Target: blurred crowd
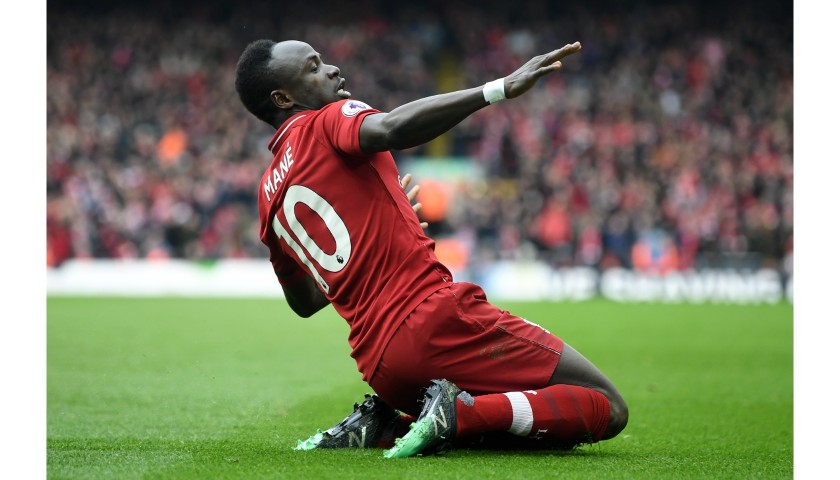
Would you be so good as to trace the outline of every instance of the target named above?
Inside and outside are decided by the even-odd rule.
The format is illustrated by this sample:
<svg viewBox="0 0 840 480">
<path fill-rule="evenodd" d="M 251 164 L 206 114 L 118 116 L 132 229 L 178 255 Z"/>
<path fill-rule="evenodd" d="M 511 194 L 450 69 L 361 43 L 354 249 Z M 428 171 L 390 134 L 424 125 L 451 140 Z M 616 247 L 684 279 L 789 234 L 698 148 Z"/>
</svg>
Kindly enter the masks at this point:
<svg viewBox="0 0 840 480">
<path fill-rule="evenodd" d="M 341 70 L 354 97 L 386 111 L 410 100 L 456 88 L 474 86 L 508 74 L 532 56 L 580 40 L 584 50 L 564 62 L 564 73 L 547 78 L 525 96 L 481 110 L 436 143 L 394 153 L 397 160 L 442 154 L 472 162 L 483 175 L 447 186 L 445 214 L 431 219 L 430 231 L 450 257 L 468 267 L 499 259 L 537 258 L 558 266 L 623 267 L 658 273 L 691 268 L 774 268 L 791 275 L 793 252 L 793 5 L 713 2 L 594 2 L 578 8 L 546 2 L 461 1 L 417 3 L 376 1 L 254 3 L 148 1 L 140 5 L 77 0 L 50 2 L 47 14 L 47 208 L 48 264 L 56 266 L 69 258 L 186 258 L 194 260 L 267 256 L 259 241 L 256 202 L 259 178 L 271 157 L 265 146 L 274 132 L 243 109 L 232 85 L 236 60 L 247 42 L 259 38 L 305 40 Z"/>
</svg>

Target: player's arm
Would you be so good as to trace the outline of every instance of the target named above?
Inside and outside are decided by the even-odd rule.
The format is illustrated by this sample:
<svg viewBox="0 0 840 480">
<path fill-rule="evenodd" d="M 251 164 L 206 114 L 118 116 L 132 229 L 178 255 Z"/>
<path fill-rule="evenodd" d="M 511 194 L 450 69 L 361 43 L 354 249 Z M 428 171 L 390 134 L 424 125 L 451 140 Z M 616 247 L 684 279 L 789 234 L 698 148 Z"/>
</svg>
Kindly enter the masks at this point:
<svg viewBox="0 0 840 480">
<path fill-rule="evenodd" d="M 484 87 L 474 87 L 468 89 L 422 98 L 400 106 L 388 113 L 369 114 L 363 121 L 360 130 L 360 144 L 363 151 L 370 153 L 395 149 L 404 149 L 420 145 L 430 141 L 449 130 L 473 113 L 490 104 L 485 98 Z M 577 42 L 545 54 L 534 57 L 510 75 L 504 77 L 502 86 L 504 97 L 509 99 L 517 97 L 531 89 L 540 78 L 553 72 L 559 71 L 562 65 L 559 60 L 580 50 L 581 44 Z"/>
<path fill-rule="evenodd" d="M 295 282 L 285 284 L 281 284 L 286 299 L 289 305 L 296 314 L 305 318 L 309 317 L 331 303 L 318 287 L 313 279 L 307 275 L 300 275 Z"/>
</svg>

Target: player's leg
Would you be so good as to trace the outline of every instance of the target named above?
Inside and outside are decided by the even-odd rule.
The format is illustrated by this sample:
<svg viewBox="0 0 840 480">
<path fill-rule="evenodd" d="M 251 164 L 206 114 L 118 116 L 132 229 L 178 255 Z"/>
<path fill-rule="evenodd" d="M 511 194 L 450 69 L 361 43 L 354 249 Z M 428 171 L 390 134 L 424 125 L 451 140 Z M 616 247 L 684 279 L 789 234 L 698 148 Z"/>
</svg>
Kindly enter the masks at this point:
<svg viewBox="0 0 840 480">
<path fill-rule="evenodd" d="M 434 378 L 450 378 L 456 385 L 435 382 L 427 392 L 424 409 L 419 416 L 417 434 L 412 433 L 402 447 L 385 453 L 389 456 L 410 455 L 429 446 L 415 439 L 428 435 L 433 444 L 441 444 L 440 428 L 445 429 L 446 442 L 491 432 L 507 432 L 524 437 L 552 439 L 554 444 L 569 446 L 597 441 L 615 436 L 627 422 L 626 406 L 614 387 L 599 370 L 571 347 L 566 352 L 563 341 L 540 327 L 504 312 L 499 317 L 499 310 L 487 302 L 479 288 L 453 288 L 456 304 L 450 308 L 458 314 L 446 316 L 448 307 L 442 296 L 435 309 L 423 305 L 425 321 L 411 320 L 394 337 L 403 343 L 398 355 L 384 355 L 382 363 L 394 363 L 386 368 L 393 393 L 409 408 L 408 399 L 415 398 L 418 385 L 430 375 Z M 447 346 L 445 350 L 424 349 L 425 343 Z M 473 394 L 456 398 L 460 391 L 459 387 Z M 415 368 L 419 357 L 422 369 Z M 446 321 L 434 322 L 443 317 Z"/>
<path fill-rule="evenodd" d="M 628 422 L 629 414 L 627 404 L 613 383 L 591 362 L 569 345 L 566 344 L 562 355 L 549 382 L 549 387 L 556 385 L 575 386 L 593 390 L 603 395 L 609 402 L 610 413 L 609 422 L 600 440 L 605 440 L 613 438 L 623 430 Z"/>
<path fill-rule="evenodd" d="M 423 409 L 407 434 L 396 441 L 395 446 L 385 452 L 386 458 L 396 458 L 437 451 L 468 439 L 481 438 L 488 434 L 508 434 L 510 439 L 507 443 L 513 448 L 532 447 L 570 449 L 578 445 L 597 442 L 615 436 L 626 423 L 626 417 L 611 424 L 611 404 L 605 395 L 593 388 L 576 385 L 556 384 L 539 389 L 472 396 L 447 379 L 437 379 L 426 391 Z M 500 440 L 495 438 L 496 448 L 500 447 Z"/>
<path fill-rule="evenodd" d="M 549 381 L 542 383 L 543 388 L 511 389 L 500 383 L 501 393 L 473 395 L 471 399 L 459 398 L 453 401 L 457 427 L 454 438 L 466 438 L 490 432 L 507 432 L 515 436 L 536 440 L 540 439 L 546 444 L 534 446 L 569 448 L 582 444 L 596 442 L 615 437 L 626 425 L 628 416 L 625 402 L 610 381 L 590 362 L 569 345 L 563 345 L 560 358 L 552 372 L 548 361 L 542 366 L 552 373 Z M 545 339 L 546 332 L 536 332 L 532 335 L 524 330 L 532 328 L 528 326 L 516 331 L 516 337 L 533 342 L 524 345 L 525 349 L 545 350 L 538 345 L 552 344 Z M 511 365 L 515 372 L 539 368 L 524 352 L 525 363 Z M 523 442 L 514 442 L 521 447 Z M 497 372 L 502 375 L 508 372 Z"/>
</svg>

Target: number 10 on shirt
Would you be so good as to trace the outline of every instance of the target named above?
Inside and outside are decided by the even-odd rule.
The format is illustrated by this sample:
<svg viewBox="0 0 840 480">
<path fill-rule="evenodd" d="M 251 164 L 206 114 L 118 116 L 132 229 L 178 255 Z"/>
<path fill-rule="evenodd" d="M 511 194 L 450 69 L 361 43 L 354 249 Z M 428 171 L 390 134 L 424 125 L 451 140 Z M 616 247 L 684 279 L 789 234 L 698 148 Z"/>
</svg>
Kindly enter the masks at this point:
<svg viewBox="0 0 840 480">
<path fill-rule="evenodd" d="M 302 185 L 290 185 L 287 190 L 282 208 L 286 221 L 299 242 L 286 230 L 277 217 L 273 219 L 272 226 L 276 234 L 288 244 L 302 262 L 309 270 L 326 295 L 330 290 L 329 285 L 312 263 L 313 259 L 323 269 L 330 272 L 339 272 L 348 264 L 352 250 L 352 246 L 349 232 L 344 222 L 329 202 L 312 190 Z M 295 215 L 295 206 L 299 203 L 303 203 L 319 216 L 324 222 L 336 245 L 335 253 L 329 254 L 323 251 L 311 237 Z"/>
</svg>

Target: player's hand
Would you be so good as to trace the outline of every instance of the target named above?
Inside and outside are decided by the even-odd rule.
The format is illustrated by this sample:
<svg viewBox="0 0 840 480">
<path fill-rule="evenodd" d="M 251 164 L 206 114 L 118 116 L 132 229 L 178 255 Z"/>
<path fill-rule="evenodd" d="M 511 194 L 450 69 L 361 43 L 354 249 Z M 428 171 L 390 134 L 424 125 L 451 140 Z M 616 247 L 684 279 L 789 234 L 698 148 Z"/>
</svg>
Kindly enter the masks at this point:
<svg viewBox="0 0 840 480">
<path fill-rule="evenodd" d="M 536 56 L 527 62 L 513 73 L 505 77 L 505 93 L 507 98 L 514 98 L 519 96 L 531 89 L 540 78 L 551 73 L 559 71 L 562 66 L 561 59 L 578 52 L 582 48 L 580 42 L 576 42 L 572 44 L 568 44 L 561 48 L 545 54 Z"/>
<path fill-rule="evenodd" d="M 421 187 L 418 185 L 413 186 L 410 190 L 407 190 L 412 178 L 412 174 L 408 173 L 400 179 L 400 184 L 403 189 L 406 193 L 409 202 L 414 202 L 415 199 Z M 413 204 L 412 207 L 415 212 L 419 212 L 422 206 L 422 204 L 418 202 Z M 428 222 L 421 222 L 419 226 L 424 229 L 428 227 Z"/>
</svg>

